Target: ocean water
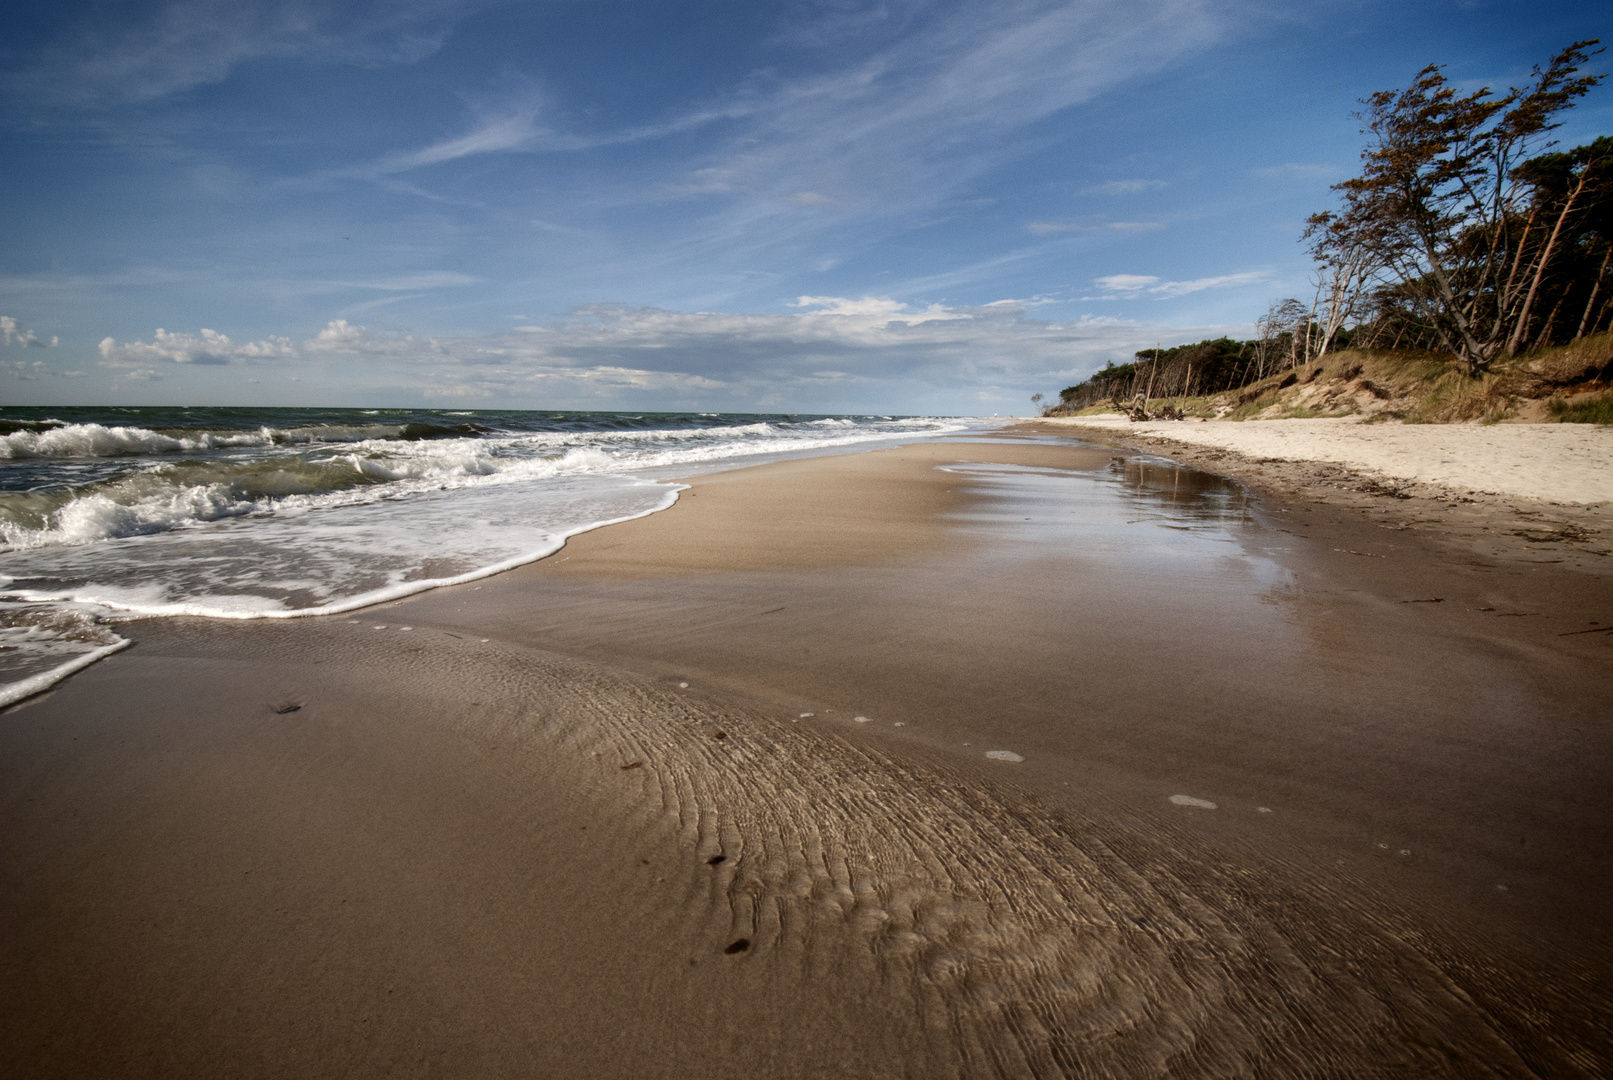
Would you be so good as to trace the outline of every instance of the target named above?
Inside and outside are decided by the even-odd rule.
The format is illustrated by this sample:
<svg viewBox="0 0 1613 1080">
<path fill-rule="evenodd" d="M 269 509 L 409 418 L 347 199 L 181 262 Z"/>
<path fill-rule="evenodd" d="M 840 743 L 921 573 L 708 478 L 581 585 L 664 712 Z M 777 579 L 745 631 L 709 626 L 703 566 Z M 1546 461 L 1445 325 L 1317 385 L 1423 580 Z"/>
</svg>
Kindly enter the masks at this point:
<svg viewBox="0 0 1613 1080">
<path fill-rule="evenodd" d="M 117 623 L 135 617 L 284 618 L 347 611 L 441 585 L 459 583 L 544 557 L 578 532 L 666 509 L 681 489 L 671 478 L 774 460 L 981 430 L 992 421 L 934 417 L 410 410 L 159 408 L 0 409 L 0 706 L 28 695 L 124 644 Z"/>
</svg>

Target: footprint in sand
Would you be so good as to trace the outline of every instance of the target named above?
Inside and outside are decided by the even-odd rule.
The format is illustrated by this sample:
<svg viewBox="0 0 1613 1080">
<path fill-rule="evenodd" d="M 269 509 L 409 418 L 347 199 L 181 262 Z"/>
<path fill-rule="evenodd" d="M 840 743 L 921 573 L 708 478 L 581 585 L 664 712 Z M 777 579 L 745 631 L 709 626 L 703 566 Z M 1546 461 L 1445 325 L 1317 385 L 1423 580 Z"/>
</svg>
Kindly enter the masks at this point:
<svg viewBox="0 0 1613 1080">
<path fill-rule="evenodd" d="M 1217 809 L 1217 803 L 1182 794 L 1171 795 L 1169 801 L 1176 805 L 1193 807 L 1202 809 L 1213 810 Z"/>
</svg>

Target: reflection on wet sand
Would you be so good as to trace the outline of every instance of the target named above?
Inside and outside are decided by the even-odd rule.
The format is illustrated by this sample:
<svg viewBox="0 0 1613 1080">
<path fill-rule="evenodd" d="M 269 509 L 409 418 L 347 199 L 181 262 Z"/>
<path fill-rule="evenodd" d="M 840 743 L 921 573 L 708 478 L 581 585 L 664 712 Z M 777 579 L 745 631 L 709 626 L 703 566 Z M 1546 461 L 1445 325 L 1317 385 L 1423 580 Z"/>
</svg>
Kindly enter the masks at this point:
<svg viewBox="0 0 1613 1080">
<path fill-rule="evenodd" d="M 1612 1009 L 1590 896 L 1605 873 L 1596 739 L 1543 738 L 1546 721 L 1586 723 L 1607 675 L 1568 666 L 1537 687 L 1538 655 L 1487 648 L 1426 621 L 1452 607 L 1383 602 L 1373 581 L 1317 567 L 1272 541 L 1239 487 L 1165 463 L 1068 443 L 977 442 L 779 465 L 698 479 L 676 510 L 575 540 L 559 560 L 403 604 L 374 623 L 188 628 L 144 639 L 131 658 L 88 673 L 13 721 L 12 737 L 51 752 L 0 755 L 17 796 L 5 826 L 30 883 L 98 915 L 65 929 L 31 908 L 34 970 L 55 970 L 10 1038 L 185 1065 L 149 1032 L 179 1029 L 230 1048 L 230 1063 L 273 1061 L 368 999 L 372 971 L 397 971 L 434 988 L 418 1000 L 364 1013 L 374 1028 L 334 1051 L 347 1073 L 454 1050 L 474 1071 L 578 1075 L 1023 1077 L 1596 1075 L 1613 1056 L 1601 1019 Z M 89 1041 L 83 1009 L 121 954 L 126 971 L 180 971 L 191 997 L 129 1006 Z M 319 920 L 257 928 L 250 912 L 420 893 L 334 941 Z M 164 911 L 138 886 L 158 863 L 176 893 L 201 897 L 178 947 L 150 935 Z M 156 762 L 231 763 L 230 785 L 176 783 Z M 131 710 L 167 740 L 113 742 L 94 726 Z M 256 1027 L 231 1020 L 253 995 L 229 979 L 242 969 L 269 972 Z M 246 853 L 262 900 L 227 902 Z M 210 676 L 220 705 L 175 722 Z M 213 847 L 190 841 L 193 822 L 222 823 Z M 257 698 L 300 710 L 233 714 Z"/>
</svg>

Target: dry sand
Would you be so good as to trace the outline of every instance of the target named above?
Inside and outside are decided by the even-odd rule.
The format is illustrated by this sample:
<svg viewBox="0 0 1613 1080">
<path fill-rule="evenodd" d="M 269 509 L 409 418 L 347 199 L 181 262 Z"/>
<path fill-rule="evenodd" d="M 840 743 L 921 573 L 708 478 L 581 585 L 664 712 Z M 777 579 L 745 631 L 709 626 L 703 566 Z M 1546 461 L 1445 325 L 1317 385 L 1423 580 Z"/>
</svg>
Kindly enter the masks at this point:
<svg viewBox="0 0 1613 1080">
<path fill-rule="evenodd" d="M 1503 495 L 1559 503 L 1586 504 L 1613 503 L 1613 428 L 1584 424 L 1423 424 L 1361 423 L 1356 417 L 1239 422 L 1132 422 L 1122 417 L 1048 418 L 1037 423 L 1224 449 L 1253 458 L 1336 463 L 1394 479 L 1442 486 L 1457 493 Z"/>
<path fill-rule="evenodd" d="M 835 1076 L 1604 1075 L 1610 1065 L 1607 817 L 1613 622 L 1605 574 L 1526 545 L 1482 559 L 1443 520 L 1413 528 L 1400 519 L 1417 499 L 1343 505 L 1248 492 L 1204 473 L 1032 433 L 774 465 L 698 478 L 673 510 L 576 538 L 558 556 L 490 580 L 302 626 L 167 620 L 133 627 L 137 645 L 1 716 L 0 1062 L 7 1076 Z"/>
</svg>

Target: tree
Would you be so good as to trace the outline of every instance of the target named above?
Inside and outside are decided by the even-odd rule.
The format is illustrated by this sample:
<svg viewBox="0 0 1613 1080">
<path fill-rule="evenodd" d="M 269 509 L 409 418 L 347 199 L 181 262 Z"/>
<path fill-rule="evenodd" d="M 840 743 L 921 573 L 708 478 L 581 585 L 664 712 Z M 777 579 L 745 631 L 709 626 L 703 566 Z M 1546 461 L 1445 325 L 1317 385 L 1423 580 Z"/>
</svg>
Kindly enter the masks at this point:
<svg viewBox="0 0 1613 1080">
<path fill-rule="evenodd" d="M 1535 67 L 1530 85 L 1496 98 L 1487 87 L 1463 96 L 1448 83 L 1439 65 L 1430 65 L 1404 90 L 1379 92 L 1364 100 L 1361 116 L 1371 140 L 1362 155 L 1362 175 L 1334 186 L 1342 193 L 1342 209 L 1311 218 L 1312 251 L 1336 268 L 1355 258 L 1364 259 L 1376 284 L 1394 288 L 1445 349 L 1460 358 L 1471 375 L 1480 375 L 1503 349 L 1516 349 L 1526 331 L 1538 288 L 1553 258 L 1555 242 L 1529 242 L 1530 233 L 1545 234 L 1545 221 L 1524 220 L 1533 200 L 1530 174 L 1517 168 L 1540 139 L 1559 125 L 1556 117 L 1603 80 L 1601 75 L 1579 75 L 1596 39 L 1570 44 L 1543 69 Z"/>
<path fill-rule="evenodd" d="M 1535 336 L 1537 345 L 1548 337 L 1555 322 L 1555 316 L 1581 278 L 1590 279 L 1590 292 L 1575 336 L 1582 336 L 1595 304 L 1609 256 L 1609 195 L 1613 185 L 1613 138 L 1603 137 L 1567 152 L 1542 155 L 1519 165 L 1513 172 L 1531 186 L 1534 196 L 1530 224 L 1538 217 L 1542 223 L 1540 248 L 1518 318 L 1507 351 L 1515 352 L 1532 326 L 1532 315 L 1547 304 L 1536 304 L 1555 290 L 1559 297 Z M 1553 283 L 1548 276 L 1548 268 L 1554 268 L 1554 257 L 1570 266 L 1568 281 Z M 1601 264 L 1593 274 L 1588 269 L 1597 249 L 1603 249 Z"/>
<path fill-rule="evenodd" d="M 1314 282 L 1317 300 L 1313 307 L 1321 316 L 1318 356 L 1325 355 L 1346 325 L 1357 323 L 1367 315 L 1367 294 L 1381 268 L 1379 246 L 1368 237 L 1349 229 L 1329 211 L 1313 215 L 1308 220 L 1304 238 L 1311 241 L 1310 251 L 1318 266 Z"/>
</svg>

